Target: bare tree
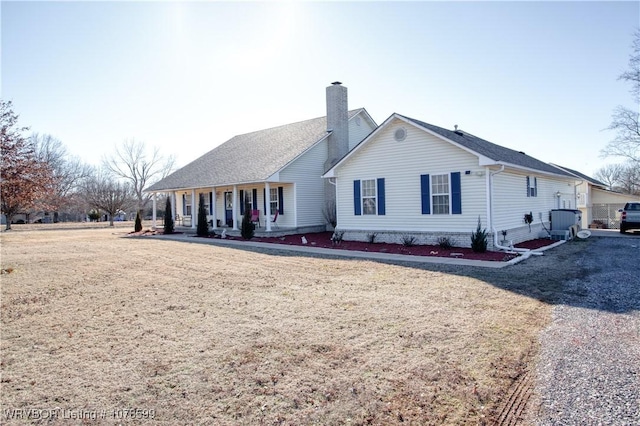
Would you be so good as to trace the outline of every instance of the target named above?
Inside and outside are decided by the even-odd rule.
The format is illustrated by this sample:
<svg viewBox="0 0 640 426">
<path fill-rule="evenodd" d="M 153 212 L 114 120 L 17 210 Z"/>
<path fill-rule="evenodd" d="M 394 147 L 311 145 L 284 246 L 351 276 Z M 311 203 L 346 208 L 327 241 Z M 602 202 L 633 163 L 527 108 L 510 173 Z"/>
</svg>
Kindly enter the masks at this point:
<svg viewBox="0 0 640 426">
<path fill-rule="evenodd" d="M 34 150 L 36 157 L 41 161 L 48 164 L 53 173 L 52 190 L 50 197 L 46 204 L 56 211 L 70 207 L 72 203 L 71 196 L 80 190 L 80 185 L 83 179 L 89 176 L 91 171 L 90 167 L 82 162 L 79 158 L 69 155 L 66 148 L 61 141 L 51 136 L 52 135 L 33 133 L 30 138 L 30 141 Z"/>
<path fill-rule="evenodd" d="M 129 182 L 121 182 L 110 174 L 103 170 L 93 171 L 90 177 L 84 180 L 83 189 L 84 197 L 87 203 L 92 207 L 98 210 L 102 210 L 109 214 L 110 226 L 114 226 L 114 218 L 120 211 L 124 211 L 130 207 L 134 201 L 132 196 L 133 194 Z"/>
<path fill-rule="evenodd" d="M 635 111 L 619 105 L 615 110 L 612 118 L 612 122 L 608 129 L 613 130 L 617 133 L 616 137 L 602 150 L 602 155 L 606 157 L 610 156 L 621 157 L 640 165 L 640 115 L 637 109 Z"/>
<path fill-rule="evenodd" d="M 606 184 L 611 191 L 618 184 L 620 180 L 620 176 L 622 172 L 623 168 L 622 164 L 610 164 L 600 168 L 595 174 L 595 178 Z"/>
<path fill-rule="evenodd" d="M 16 127 L 18 117 L 13 111 L 11 102 L 0 101 L 0 122 L 1 126 L 0 137 L 1 164 L 0 185 L 1 209 L 6 217 L 6 230 L 10 230 L 12 220 L 14 215 L 33 207 L 36 200 L 46 198 L 51 189 L 52 175 L 51 171 L 47 164 L 38 160 L 32 147 L 21 134 L 28 129 Z"/>
<path fill-rule="evenodd" d="M 132 139 L 125 141 L 120 147 L 116 147 L 115 153 L 102 161 L 104 165 L 113 175 L 130 183 L 133 192 L 137 203 L 136 207 L 138 211 L 143 210 L 148 204 L 152 196 L 142 192 L 148 186 L 165 177 L 173 170 L 175 163 L 175 159 L 173 156 L 165 157 L 161 155 L 158 148 L 153 148 L 150 152 L 147 148 L 144 142 L 139 142 Z"/>
<path fill-rule="evenodd" d="M 621 74 L 618 79 L 628 82 L 631 82 L 632 86 L 631 92 L 635 102 L 640 104 L 640 29 L 635 32 L 632 44 L 632 52 L 629 59 L 629 70 Z"/>
<path fill-rule="evenodd" d="M 595 177 L 600 180 L 608 186 L 609 190 L 630 194 L 638 195 L 640 192 L 640 169 L 633 161 L 628 161 L 627 163 L 621 164 L 612 164 L 602 167 L 595 173 Z"/>
<path fill-rule="evenodd" d="M 627 162 L 623 167 L 619 179 L 619 186 L 620 190 L 624 193 L 635 195 L 640 195 L 640 169 L 637 164 L 632 162 Z"/>
<path fill-rule="evenodd" d="M 616 132 L 616 136 L 601 152 L 602 156 L 615 156 L 624 158 L 636 164 L 636 167 L 640 167 L 640 116 L 638 108 L 638 104 L 640 104 L 640 29 L 634 35 L 634 40 L 632 46 L 632 51 L 629 61 L 629 70 L 621 74 L 618 79 L 632 84 L 631 91 L 634 103 L 636 104 L 635 108 L 629 108 L 622 106 L 618 106 L 613 112 L 611 125 L 607 128 Z"/>
</svg>

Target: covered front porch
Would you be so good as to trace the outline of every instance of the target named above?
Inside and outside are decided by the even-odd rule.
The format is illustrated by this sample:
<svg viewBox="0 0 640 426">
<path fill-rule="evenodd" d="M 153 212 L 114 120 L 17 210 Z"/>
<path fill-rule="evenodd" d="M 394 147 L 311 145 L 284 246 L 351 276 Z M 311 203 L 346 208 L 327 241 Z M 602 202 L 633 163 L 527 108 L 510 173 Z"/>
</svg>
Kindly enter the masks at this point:
<svg viewBox="0 0 640 426">
<path fill-rule="evenodd" d="M 256 225 L 256 235 L 264 233 L 272 236 L 283 233 L 289 234 L 299 228 L 295 198 L 296 187 L 294 183 L 284 183 L 259 182 L 250 184 L 227 185 L 201 188 L 183 189 L 159 192 L 167 195 L 171 202 L 172 216 L 177 230 L 183 232 L 194 232 L 197 228 L 199 203 L 202 197 L 210 230 L 221 232 L 225 229 L 228 236 L 239 232 L 244 214 L 247 209 L 252 216 L 252 220 Z M 158 192 L 154 192 L 152 197 L 153 203 L 153 214 L 152 218 L 153 226 L 157 227 L 159 222 L 156 214 Z"/>
<path fill-rule="evenodd" d="M 268 231 L 265 226 L 258 227 L 257 225 L 254 232 L 254 237 L 279 237 L 291 235 L 314 233 L 326 231 L 326 226 L 283 227 L 274 228 Z M 224 230 L 225 236 L 237 237 L 241 237 L 241 231 L 232 229 L 229 227 L 223 226 L 212 230 L 219 236 Z M 195 234 L 197 230 L 189 226 L 176 226 L 175 228 L 176 232 L 181 232 L 187 234 Z M 163 226 L 160 222 L 159 227 Z"/>
</svg>

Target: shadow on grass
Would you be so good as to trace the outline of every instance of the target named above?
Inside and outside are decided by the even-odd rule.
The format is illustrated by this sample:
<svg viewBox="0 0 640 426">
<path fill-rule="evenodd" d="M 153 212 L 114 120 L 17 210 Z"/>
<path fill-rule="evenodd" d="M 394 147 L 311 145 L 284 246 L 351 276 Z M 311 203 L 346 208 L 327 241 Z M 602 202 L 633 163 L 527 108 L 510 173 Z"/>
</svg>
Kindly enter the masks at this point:
<svg viewBox="0 0 640 426">
<path fill-rule="evenodd" d="M 400 266 L 427 271 L 435 271 L 478 279 L 493 286 L 553 305 L 560 304 L 620 313 L 640 310 L 640 239 L 632 238 L 593 237 L 586 240 L 575 240 L 546 251 L 544 256 L 533 256 L 522 262 L 499 269 L 434 263 L 420 263 L 373 259 L 361 259 L 328 254 L 293 252 L 280 248 L 275 244 L 269 248 L 258 247 L 248 244 L 229 245 L 216 243 L 216 240 L 196 238 L 182 238 L 178 240 L 164 235 L 160 238 L 195 244 L 209 244 L 230 249 L 278 256 L 319 258 L 358 261 L 369 261 Z"/>
</svg>

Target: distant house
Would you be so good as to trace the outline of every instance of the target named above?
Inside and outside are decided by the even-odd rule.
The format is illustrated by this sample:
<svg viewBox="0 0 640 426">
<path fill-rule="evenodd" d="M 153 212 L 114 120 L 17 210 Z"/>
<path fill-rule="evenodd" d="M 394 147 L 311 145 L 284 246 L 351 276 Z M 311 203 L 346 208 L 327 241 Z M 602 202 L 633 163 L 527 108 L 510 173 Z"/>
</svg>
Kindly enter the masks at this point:
<svg viewBox="0 0 640 426">
<path fill-rule="evenodd" d="M 389 118 L 323 175 L 337 187 L 337 228 L 344 232 L 344 239 L 366 240 L 368 234 L 375 233 L 377 241 L 400 242 L 406 236 L 413 236 L 421 243 L 435 244 L 439 237 L 447 237 L 457 246 L 470 246 L 470 234 L 476 229 L 478 218 L 490 234 L 490 247 L 500 246 L 501 231 L 507 231 L 507 239 L 516 243 L 536 238 L 550 226 L 550 211 L 561 207 L 576 208 L 575 186 L 578 180 L 571 174 L 527 155 L 492 143 L 461 130 L 449 130 L 394 113 Z M 527 214 L 532 214 L 533 223 L 527 224 L 524 219 Z"/>
<path fill-rule="evenodd" d="M 579 172 L 556 164 L 552 164 L 555 166 L 579 179 L 579 183 L 576 187 L 577 195 L 577 207 L 582 213 L 582 228 L 600 228 L 619 229 L 620 217 L 619 209 L 623 208 L 627 202 L 638 201 L 638 197 L 609 190 L 606 184 L 593 178 Z"/>
<path fill-rule="evenodd" d="M 309 231 L 325 230 L 327 222 L 324 213 L 328 204 L 335 198 L 335 190 L 332 185 L 321 178 L 323 173 L 376 128 L 376 124 L 364 108 L 347 111 L 347 88 L 337 82 L 326 88 L 327 102 L 327 116 L 236 136 L 146 189 L 148 193 L 168 193 L 172 199 L 173 214 L 180 224 L 196 228 L 199 195 L 203 193 L 208 214 L 207 219 L 215 227 L 227 227 L 237 230 L 245 208 L 259 211 L 260 227 L 267 232 L 272 230 L 273 220 L 281 228 Z"/>
</svg>

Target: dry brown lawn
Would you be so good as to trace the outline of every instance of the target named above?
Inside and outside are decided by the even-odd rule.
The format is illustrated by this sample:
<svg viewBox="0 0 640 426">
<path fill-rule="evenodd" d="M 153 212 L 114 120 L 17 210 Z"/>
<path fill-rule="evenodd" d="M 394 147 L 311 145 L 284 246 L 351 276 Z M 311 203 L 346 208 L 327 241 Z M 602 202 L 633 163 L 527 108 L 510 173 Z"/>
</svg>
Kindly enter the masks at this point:
<svg viewBox="0 0 640 426">
<path fill-rule="evenodd" d="M 371 261 L 320 258 L 275 252 L 231 249 L 206 244 L 163 240 L 157 237 L 130 238 L 122 229 L 65 230 L 55 231 L 12 231 L 1 234 L 1 267 L 12 272 L 1 275 L 1 396 L 3 423 L 7 409 L 107 410 L 132 408 L 155 409 L 155 422 L 169 424 L 456 424 L 490 424 L 507 390 L 535 354 L 538 331 L 548 322 L 550 304 L 558 283 L 540 275 L 541 266 L 555 264 L 567 274 L 574 274 L 572 257 L 582 249 L 563 245 L 554 257 L 536 258 L 503 270 L 384 264 Z"/>
</svg>

